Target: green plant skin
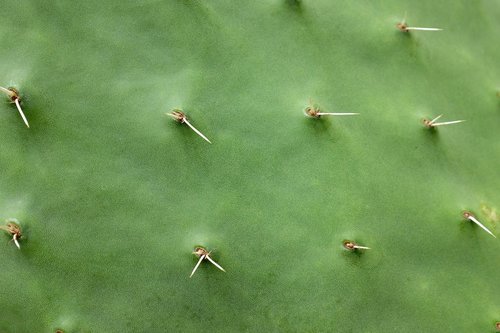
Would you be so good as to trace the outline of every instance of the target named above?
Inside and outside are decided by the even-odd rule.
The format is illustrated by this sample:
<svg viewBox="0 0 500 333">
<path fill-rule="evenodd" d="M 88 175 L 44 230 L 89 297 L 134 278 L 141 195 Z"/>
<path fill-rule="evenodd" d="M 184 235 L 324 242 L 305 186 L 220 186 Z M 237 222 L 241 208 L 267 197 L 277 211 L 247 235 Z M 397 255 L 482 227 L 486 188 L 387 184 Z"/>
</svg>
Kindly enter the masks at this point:
<svg viewBox="0 0 500 333">
<path fill-rule="evenodd" d="M 301 1 L 299 6 L 275 0 L 245 3 L 226 1 L 73 2 L 5 2 L 0 13 L 0 85 L 18 87 L 31 128 L 27 130 L 14 107 L 7 102 L 0 104 L 1 141 L 0 150 L 0 216 L 18 218 L 25 234 L 20 251 L 4 236 L 0 245 L 0 332 L 130 332 L 199 331 L 218 332 L 252 331 L 329 332 L 491 332 L 500 317 L 500 242 L 461 217 L 462 210 L 470 210 L 499 237 L 500 225 L 481 210 L 483 204 L 500 213 L 500 144 L 498 126 L 500 108 L 496 92 L 499 87 L 498 45 L 500 5 L 495 1 Z M 197 243 L 214 250 L 213 258 L 227 270 L 226 274 L 204 261 L 192 279 L 188 277 L 197 260 L 191 252 Z M 326 112 L 360 112 L 356 117 L 308 119 L 301 113 L 311 99 Z M 194 124 L 214 143 L 209 145 L 191 131 L 163 114 L 179 106 Z M 446 120 L 467 119 L 465 123 L 427 131 L 420 121 L 443 113 Z M 394 27 L 406 14 L 410 25 L 444 28 L 442 32 L 402 34 Z M 345 238 L 373 248 L 361 254 L 346 252 L 341 245 Z"/>
</svg>

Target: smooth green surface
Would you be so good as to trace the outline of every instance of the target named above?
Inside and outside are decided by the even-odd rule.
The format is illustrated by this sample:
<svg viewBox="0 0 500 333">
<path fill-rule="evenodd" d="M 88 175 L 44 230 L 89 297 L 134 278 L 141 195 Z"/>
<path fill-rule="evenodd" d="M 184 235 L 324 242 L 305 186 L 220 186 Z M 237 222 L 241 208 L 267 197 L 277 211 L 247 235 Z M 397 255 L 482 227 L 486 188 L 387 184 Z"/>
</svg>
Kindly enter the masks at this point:
<svg viewBox="0 0 500 333">
<path fill-rule="evenodd" d="M 494 322 L 500 320 L 500 242 L 461 217 L 462 210 L 469 209 L 500 238 L 500 139 L 499 132 L 500 103 L 495 91 L 500 87 L 498 42 L 500 6 L 497 1 L 301 1 L 301 6 L 285 0 L 237 2 L 233 1 L 57 1 L 46 3 L 35 1 L 4 1 L 0 15 L 0 85 L 18 87 L 31 128 L 27 129 L 9 101 L 0 105 L 0 218 L 18 217 L 25 235 L 19 252 L 5 234 L 0 245 L 0 332 L 125 332 L 206 331 L 213 332 L 260 331 L 323 332 L 494 332 Z M 214 250 L 213 257 L 228 271 L 224 274 L 207 262 L 189 279 L 196 258 L 190 253 L 198 243 Z M 302 115 L 310 99 L 328 112 L 360 112 L 359 116 L 313 120 Z M 176 107 L 184 109 L 192 123 L 213 141 L 212 146 L 164 114 Z M 421 119 L 444 113 L 443 120 L 467 119 L 465 123 L 428 131 L 421 124 Z M 394 26 L 406 14 L 409 25 L 444 28 L 443 32 L 400 33 Z M 373 249 L 360 255 L 343 250 L 343 239 L 352 239 Z"/>
</svg>

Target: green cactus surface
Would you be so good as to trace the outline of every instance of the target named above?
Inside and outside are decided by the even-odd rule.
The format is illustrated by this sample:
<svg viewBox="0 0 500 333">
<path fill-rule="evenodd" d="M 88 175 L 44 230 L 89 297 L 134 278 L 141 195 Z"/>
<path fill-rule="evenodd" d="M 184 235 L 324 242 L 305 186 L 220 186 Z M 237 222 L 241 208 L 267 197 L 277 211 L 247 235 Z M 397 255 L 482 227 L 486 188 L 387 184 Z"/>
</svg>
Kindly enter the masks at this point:
<svg viewBox="0 0 500 333">
<path fill-rule="evenodd" d="M 500 59 L 500 3 L 494 0 L 394 1 L 269 0 L 263 1 L 193 0 L 142 1 L 3 1 L 0 16 L 0 86 L 16 88 L 30 128 L 26 127 L 12 101 L 2 92 L 0 106 L 0 225 L 15 217 L 21 229 L 20 250 L 14 245 L 12 232 L 0 231 L 0 332 L 324 332 L 495 332 L 500 316 L 500 241 L 462 215 L 467 210 L 498 238 L 500 234 Z M 206 142 L 186 125 L 166 115 L 174 109 L 181 109 L 189 121 L 213 143 Z M 204 259 L 193 276 L 189 277 L 199 258 L 192 251 L 202 245 L 226 273 Z M 308 106 L 324 112 L 352 112 L 360 115 L 308 117 L 303 113 Z M 467 120 L 462 123 L 429 129 L 421 121 L 442 115 L 439 121 Z M 404 20 L 410 26 L 439 28 L 443 31 L 399 31 L 396 25 Z M 342 244 L 346 239 L 371 249 L 348 251 Z"/>
</svg>

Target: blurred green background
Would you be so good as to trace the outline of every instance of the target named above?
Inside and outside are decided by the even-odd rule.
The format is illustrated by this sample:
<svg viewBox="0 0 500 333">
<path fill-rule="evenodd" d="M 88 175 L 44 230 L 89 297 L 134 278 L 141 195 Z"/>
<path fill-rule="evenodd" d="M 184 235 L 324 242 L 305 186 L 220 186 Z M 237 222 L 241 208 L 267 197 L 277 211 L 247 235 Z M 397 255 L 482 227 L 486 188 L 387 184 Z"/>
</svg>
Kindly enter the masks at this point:
<svg viewBox="0 0 500 333">
<path fill-rule="evenodd" d="M 0 332 L 9 332 L 183 332 L 205 331 L 214 332 L 495 332 L 494 323 L 500 320 L 500 242 L 460 216 L 463 210 L 470 210 L 494 233 L 500 237 L 500 139 L 499 60 L 500 6 L 499 1 L 327 1 L 197 1 L 57 1 L 3 1 L 0 16 L 0 85 L 18 87 L 31 129 L 27 129 L 7 97 L 0 105 L 0 219 L 19 218 L 24 235 L 19 252 L 5 232 L 0 239 Z M 310 120 L 302 114 L 310 99 L 326 112 L 360 112 L 359 116 Z M 206 262 L 188 279 L 197 258 L 190 253 L 198 243 L 208 248 L 227 274 Z M 183 108 L 192 123 L 214 143 L 209 145 L 189 129 L 164 115 L 174 108 Z M 467 119 L 465 123 L 428 131 L 420 119 L 441 114 L 444 120 Z M 409 25 L 444 28 L 442 32 L 401 33 L 394 26 L 406 16 Z M 345 238 L 373 248 L 361 254 L 347 252 L 341 245 Z"/>
</svg>

